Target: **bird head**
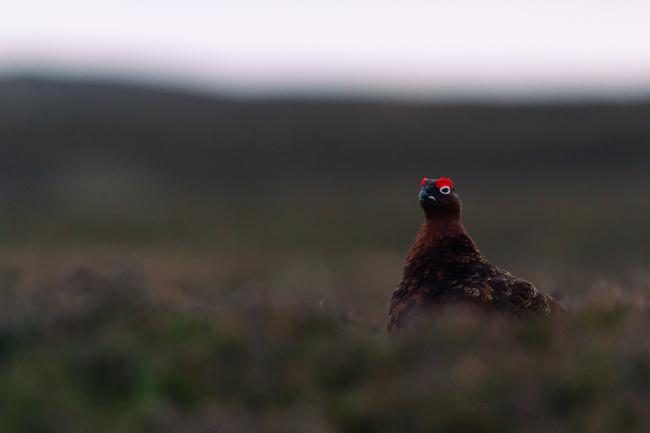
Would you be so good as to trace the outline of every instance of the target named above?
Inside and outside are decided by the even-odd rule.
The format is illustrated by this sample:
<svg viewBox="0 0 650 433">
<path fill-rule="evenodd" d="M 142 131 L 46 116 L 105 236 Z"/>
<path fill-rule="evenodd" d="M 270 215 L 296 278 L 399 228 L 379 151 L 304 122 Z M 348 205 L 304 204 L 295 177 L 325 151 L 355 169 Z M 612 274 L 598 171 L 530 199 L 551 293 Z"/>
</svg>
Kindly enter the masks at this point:
<svg viewBox="0 0 650 433">
<path fill-rule="evenodd" d="M 420 204 L 428 218 L 438 215 L 460 215 L 461 207 L 461 202 L 459 197 L 454 190 L 453 183 L 451 179 L 443 177 L 436 179 L 424 177 L 421 182 L 421 188 L 419 194 Z"/>
</svg>

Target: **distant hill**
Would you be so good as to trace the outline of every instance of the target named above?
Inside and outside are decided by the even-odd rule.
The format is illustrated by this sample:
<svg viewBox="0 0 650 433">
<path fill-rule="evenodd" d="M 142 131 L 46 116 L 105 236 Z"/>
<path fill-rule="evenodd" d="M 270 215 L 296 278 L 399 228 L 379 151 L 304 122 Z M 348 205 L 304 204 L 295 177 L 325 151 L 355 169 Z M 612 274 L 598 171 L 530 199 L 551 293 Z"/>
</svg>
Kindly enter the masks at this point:
<svg viewBox="0 0 650 433">
<path fill-rule="evenodd" d="M 612 239 L 624 236 L 623 226 L 642 229 L 650 213 L 645 199 L 650 191 L 650 102 L 495 103 L 440 102 L 416 103 L 333 99 L 234 99 L 161 88 L 102 82 L 17 78 L 0 80 L 0 204 L 21 228 L 8 231 L 12 237 L 37 236 L 93 237 L 110 226 L 115 239 L 139 237 L 146 227 L 155 239 L 159 232 L 168 235 L 173 221 L 178 233 L 192 232 L 200 218 L 219 228 L 217 238 L 250 236 L 259 242 L 260 233 L 276 233 L 270 244 L 295 236 L 294 243 L 364 244 L 401 245 L 420 217 L 411 200 L 420 177 L 442 175 L 455 177 L 469 207 L 469 220 L 497 238 L 503 231 L 532 223 L 544 225 L 559 212 L 564 215 L 561 229 L 569 233 L 579 218 L 592 229 L 607 227 Z M 66 230 L 46 228 L 44 219 L 66 222 Z M 312 227 L 316 210 L 331 228 Z M 141 224 L 120 231 L 119 220 Z M 332 232 L 336 226 L 349 230 L 337 237 Z M 647 238 L 630 235 L 635 243 Z M 512 214 L 509 220 L 494 220 Z"/>
<path fill-rule="evenodd" d="M 613 103 L 554 105 L 453 104 L 389 103 L 340 100 L 237 100 L 206 96 L 167 89 L 111 83 L 18 79 L 0 81 L 0 141 L 0 178 L 8 182 L 13 178 L 43 178 L 72 164 L 83 164 L 84 160 L 102 159 L 142 167 L 175 181 L 232 182 L 232 187 L 260 175 L 270 181 L 279 180 L 333 177 L 339 179 L 398 177 L 449 166 L 464 173 L 509 175 L 534 171 L 542 175 L 561 170 L 595 171 L 642 170 L 646 168 L 650 138 L 650 103 L 621 104 Z"/>
</svg>

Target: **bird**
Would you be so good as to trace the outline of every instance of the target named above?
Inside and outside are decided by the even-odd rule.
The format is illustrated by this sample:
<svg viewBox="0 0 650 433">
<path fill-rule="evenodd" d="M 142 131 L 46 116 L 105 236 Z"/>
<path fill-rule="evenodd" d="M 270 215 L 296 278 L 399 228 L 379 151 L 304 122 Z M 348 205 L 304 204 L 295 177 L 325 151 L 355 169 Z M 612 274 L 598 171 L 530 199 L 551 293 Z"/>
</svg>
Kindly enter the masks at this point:
<svg viewBox="0 0 650 433">
<path fill-rule="evenodd" d="M 402 278 L 392 295 L 388 317 L 388 331 L 393 332 L 408 327 L 414 318 L 429 315 L 443 307 L 450 305 L 470 306 L 477 310 L 517 319 L 567 316 L 567 309 L 551 296 L 539 290 L 530 282 L 516 277 L 490 263 L 479 251 L 475 243 L 464 227 L 461 214 L 462 208 L 461 201 L 450 178 L 425 178 L 420 183 L 419 200 L 425 219 L 407 256 Z"/>
</svg>

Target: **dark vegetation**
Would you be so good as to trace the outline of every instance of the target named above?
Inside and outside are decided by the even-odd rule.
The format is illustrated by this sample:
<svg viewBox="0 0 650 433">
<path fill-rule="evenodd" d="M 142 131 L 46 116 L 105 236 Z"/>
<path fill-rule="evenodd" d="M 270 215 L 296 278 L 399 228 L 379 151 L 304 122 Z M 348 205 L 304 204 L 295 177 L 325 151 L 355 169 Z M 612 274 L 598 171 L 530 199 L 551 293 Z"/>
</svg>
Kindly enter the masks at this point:
<svg viewBox="0 0 650 433">
<path fill-rule="evenodd" d="M 573 304 L 574 316 L 564 324 L 490 322 L 473 315 L 451 310 L 422 325 L 422 331 L 391 342 L 384 329 L 386 295 L 378 290 L 388 284 L 359 285 L 360 281 L 376 284 L 363 265 L 382 265 L 378 258 L 339 262 L 332 287 L 322 286 L 322 279 L 309 279 L 322 270 L 304 262 L 263 271 L 245 284 L 236 285 L 235 264 L 194 258 L 188 264 L 158 256 L 150 259 L 141 270 L 92 271 L 84 268 L 60 277 L 40 269 L 36 276 L 13 265 L 3 270 L 3 297 L 0 342 L 0 426 L 3 431 L 38 432 L 188 432 L 416 432 L 427 431 L 454 432 L 645 432 L 650 425 L 649 284 L 648 277 L 627 281 L 625 287 L 600 283 L 579 287 L 581 301 Z M 47 259 L 43 254 L 19 257 L 20 266 L 30 269 Z M 102 263 L 101 257 L 91 257 L 92 263 Z M 67 258 L 71 264 L 79 260 L 79 256 Z M 221 269 L 205 272 L 211 266 Z"/>
<path fill-rule="evenodd" d="M 170 90 L 102 83 L 11 79 L 0 82 L 0 293 L 0 431 L 41 432 L 251 432 L 439 432 L 647 432 L 650 428 L 650 268 L 650 102 L 575 102 L 563 104 L 407 103 L 330 100 L 240 100 L 193 95 Z M 400 276 L 404 256 L 422 219 L 416 197 L 421 176 L 452 176 L 465 205 L 465 224 L 488 258 L 555 296 L 575 313 L 566 324 L 485 322 L 452 310 L 402 340 L 390 341 L 385 332 L 385 318 L 391 293 Z"/>
</svg>

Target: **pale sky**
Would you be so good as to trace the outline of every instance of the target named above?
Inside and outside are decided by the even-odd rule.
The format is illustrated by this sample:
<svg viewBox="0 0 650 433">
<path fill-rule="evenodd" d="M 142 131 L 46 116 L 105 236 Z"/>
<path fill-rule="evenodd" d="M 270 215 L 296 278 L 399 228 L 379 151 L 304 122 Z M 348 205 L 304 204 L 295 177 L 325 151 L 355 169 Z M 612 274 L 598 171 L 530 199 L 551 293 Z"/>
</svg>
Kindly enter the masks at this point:
<svg viewBox="0 0 650 433">
<path fill-rule="evenodd" d="M 419 1 L 347 0 L 258 1 L 244 0 L 212 1 L 117 0 L 107 1 L 77 0 L 41 1 L 27 0 L 8 2 L 3 0 L 0 18 L 0 71 L 9 72 L 40 69 L 84 75 L 112 76 L 173 83 L 221 91 L 263 93 L 300 91 L 351 92 L 366 94 L 420 96 L 478 92 L 485 94 L 539 94 L 591 93 L 617 96 L 650 94 L 650 1 L 551 0 L 537 1 L 477 0 Z"/>
</svg>

